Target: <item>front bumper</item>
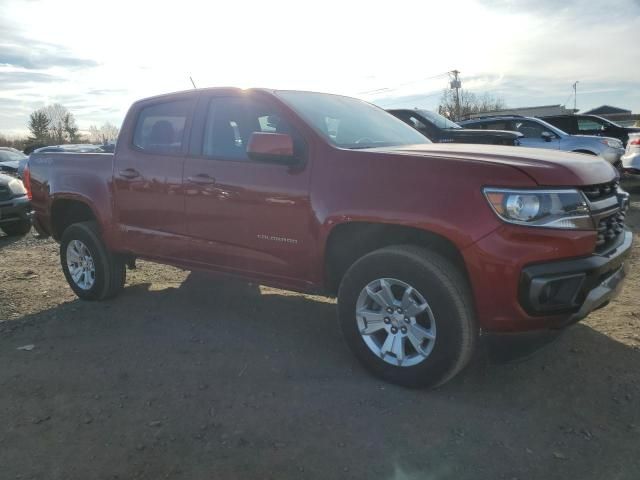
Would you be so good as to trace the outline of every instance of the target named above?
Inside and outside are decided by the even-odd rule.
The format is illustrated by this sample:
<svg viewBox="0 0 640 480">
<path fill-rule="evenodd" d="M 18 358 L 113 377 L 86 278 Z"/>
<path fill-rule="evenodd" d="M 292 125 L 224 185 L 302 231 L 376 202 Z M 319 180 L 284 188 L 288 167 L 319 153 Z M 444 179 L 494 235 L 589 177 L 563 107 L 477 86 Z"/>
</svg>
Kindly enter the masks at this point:
<svg viewBox="0 0 640 480">
<path fill-rule="evenodd" d="M 8 201 L 0 202 L 0 226 L 4 224 L 27 221 L 31 221 L 33 217 L 33 213 L 31 203 L 26 195 L 25 196 L 15 197 Z"/>
<path fill-rule="evenodd" d="M 554 324 L 553 327 L 558 328 L 581 320 L 594 310 L 605 305 L 619 293 L 626 273 L 625 261 L 631 250 L 633 234 L 627 230 L 621 234 L 617 243 L 604 253 L 576 259 L 544 263 L 528 266 L 522 270 L 519 292 L 520 303 L 528 315 L 535 316 L 564 315 L 564 320 Z"/>
<path fill-rule="evenodd" d="M 623 170 L 632 173 L 640 174 L 640 152 L 632 152 L 621 157 L 622 166 Z"/>
</svg>

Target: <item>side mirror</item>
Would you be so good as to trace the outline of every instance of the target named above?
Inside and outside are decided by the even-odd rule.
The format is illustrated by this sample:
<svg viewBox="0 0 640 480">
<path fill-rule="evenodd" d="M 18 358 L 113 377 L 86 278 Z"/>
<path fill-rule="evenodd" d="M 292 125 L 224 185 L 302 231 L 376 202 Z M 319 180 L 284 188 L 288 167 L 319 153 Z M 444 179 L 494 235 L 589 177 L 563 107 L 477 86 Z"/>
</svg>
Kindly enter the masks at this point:
<svg viewBox="0 0 640 480">
<path fill-rule="evenodd" d="M 254 132 L 250 138 L 247 147 L 247 154 L 249 158 L 256 161 L 282 164 L 285 165 L 291 165 L 296 163 L 296 159 L 294 155 L 293 141 L 291 136 L 287 134 L 276 133 Z"/>
<path fill-rule="evenodd" d="M 547 131 L 543 131 L 541 134 L 541 138 L 545 140 L 546 142 L 550 142 L 554 139 L 554 135 L 551 133 Z"/>
</svg>

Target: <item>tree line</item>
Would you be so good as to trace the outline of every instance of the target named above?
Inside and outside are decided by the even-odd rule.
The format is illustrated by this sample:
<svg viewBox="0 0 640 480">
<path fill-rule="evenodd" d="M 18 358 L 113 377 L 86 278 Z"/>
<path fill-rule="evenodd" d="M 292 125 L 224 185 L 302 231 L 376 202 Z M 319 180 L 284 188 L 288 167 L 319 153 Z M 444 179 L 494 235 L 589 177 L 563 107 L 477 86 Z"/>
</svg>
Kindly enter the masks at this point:
<svg viewBox="0 0 640 480">
<path fill-rule="evenodd" d="M 459 92 L 460 112 L 460 120 L 469 118 L 473 114 L 478 114 L 492 112 L 507 108 L 505 101 L 501 98 L 485 93 L 481 95 L 477 95 L 461 88 Z M 457 102 L 455 90 L 451 89 L 447 89 L 443 91 L 438 107 L 438 113 L 454 121 L 456 120 Z"/>
<path fill-rule="evenodd" d="M 75 117 L 69 109 L 58 103 L 42 107 L 32 112 L 27 123 L 27 127 L 29 131 L 29 136 L 21 138 L 9 138 L 0 134 L 0 146 L 10 146 L 27 152 L 44 146 L 82 143 L 103 144 L 116 141 L 119 132 L 119 128 L 108 122 L 99 127 L 91 124 L 87 132 L 80 132 Z"/>
</svg>

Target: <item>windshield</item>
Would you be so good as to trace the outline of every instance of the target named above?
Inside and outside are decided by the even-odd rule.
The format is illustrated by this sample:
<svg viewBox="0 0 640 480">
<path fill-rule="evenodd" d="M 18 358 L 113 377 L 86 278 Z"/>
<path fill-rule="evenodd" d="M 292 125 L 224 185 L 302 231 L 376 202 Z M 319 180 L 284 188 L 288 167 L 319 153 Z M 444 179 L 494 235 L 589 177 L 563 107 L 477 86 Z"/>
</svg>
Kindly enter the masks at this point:
<svg viewBox="0 0 640 480">
<path fill-rule="evenodd" d="M 357 149 L 376 147 L 431 143 L 428 139 L 411 127 L 382 109 L 363 101 L 352 98 L 328 94 L 305 92 L 281 91 L 276 94 L 310 124 L 315 130 L 332 144 L 342 148 Z"/>
<path fill-rule="evenodd" d="M 444 129 L 458 129 L 462 128 L 460 125 L 435 112 L 424 110 L 417 110 L 418 113 L 430 121 L 434 124 L 439 128 Z"/>
<path fill-rule="evenodd" d="M 13 161 L 19 161 L 25 159 L 26 157 L 25 155 L 19 152 L 15 152 L 6 150 L 0 150 L 0 162 Z"/>
</svg>

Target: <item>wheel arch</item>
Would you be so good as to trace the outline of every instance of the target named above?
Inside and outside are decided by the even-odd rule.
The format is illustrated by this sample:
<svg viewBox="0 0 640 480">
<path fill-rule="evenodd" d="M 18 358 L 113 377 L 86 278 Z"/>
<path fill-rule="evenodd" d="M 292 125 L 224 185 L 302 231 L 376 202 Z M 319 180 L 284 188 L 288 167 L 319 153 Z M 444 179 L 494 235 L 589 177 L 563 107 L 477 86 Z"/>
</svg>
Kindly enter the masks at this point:
<svg viewBox="0 0 640 480">
<path fill-rule="evenodd" d="M 452 240 L 438 233 L 425 229 L 412 226 L 361 221 L 350 221 L 335 225 L 328 234 L 324 250 L 324 289 L 330 294 L 335 294 L 345 273 L 353 263 L 364 255 L 380 248 L 395 245 L 414 245 L 424 247 L 441 255 L 451 261 L 463 274 L 468 282 L 469 277 L 462 253 Z"/>
<path fill-rule="evenodd" d="M 586 149 L 576 149 L 571 151 L 574 153 L 579 153 L 591 155 L 598 155 L 597 153 Z"/>
<path fill-rule="evenodd" d="M 98 217 L 92 205 L 86 199 L 75 197 L 60 197 L 53 200 L 50 211 L 50 219 L 51 233 L 53 238 L 59 242 L 65 229 L 72 224 L 84 221 L 95 221 L 99 224 Z"/>
</svg>

